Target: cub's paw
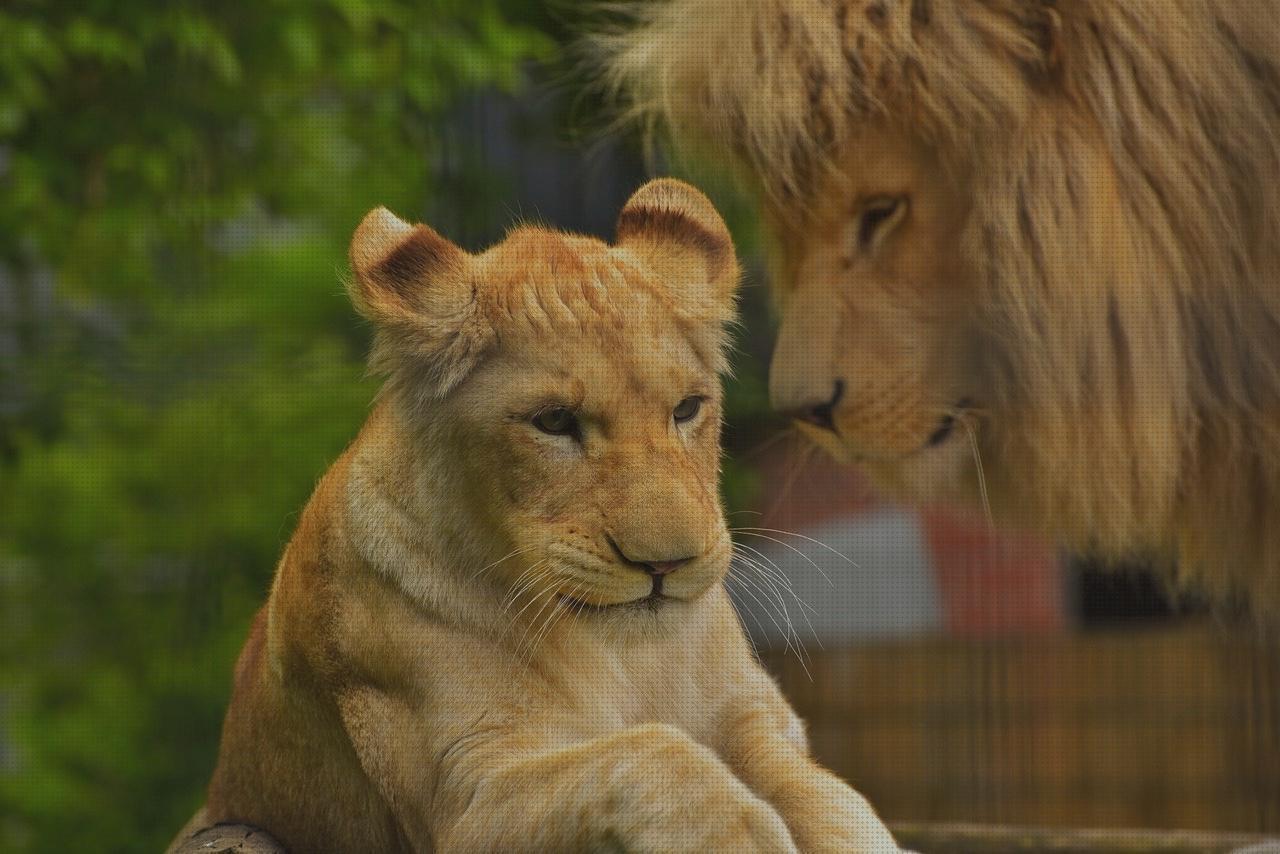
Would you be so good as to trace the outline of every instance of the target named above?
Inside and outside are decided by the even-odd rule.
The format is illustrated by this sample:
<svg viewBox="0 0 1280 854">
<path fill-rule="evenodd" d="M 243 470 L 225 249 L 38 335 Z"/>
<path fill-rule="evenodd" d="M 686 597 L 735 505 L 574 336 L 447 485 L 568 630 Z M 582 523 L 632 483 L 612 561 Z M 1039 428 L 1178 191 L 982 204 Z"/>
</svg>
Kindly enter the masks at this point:
<svg viewBox="0 0 1280 854">
<path fill-rule="evenodd" d="M 770 805 L 749 794 L 727 805 L 723 796 L 714 797 L 714 806 L 699 798 L 691 798 L 693 809 L 673 810 L 665 818 L 636 828 L 619 850 L 631 852 L 699 852 L 735 854 L 800 854 L 784 820 Z"/>
<path fill-rule="evenodd" d="M 788 818 L 793 821 L 794 838 L 799 849 L 807 854 L 841 854 L 845 852 L 867 852 L 871 854 L 898 854 L 902 851 L 887 827 L 864 797 L 841 781 L 832 778 L 818 789 L 825 797 L 814 798 L 803 809 L 788 813 Z"/>
<path fill-rule="evenodd" d="M 743 805 L 737 818 L 738 825 L 731 828 L 722 848 L 713 839 L 714 850 L 753 852 L 761 854 L 768 852 L 799 852 L 785 822 L 773 807 L 763 801 L 753 797 L 750 802 Z"/>
</svg>

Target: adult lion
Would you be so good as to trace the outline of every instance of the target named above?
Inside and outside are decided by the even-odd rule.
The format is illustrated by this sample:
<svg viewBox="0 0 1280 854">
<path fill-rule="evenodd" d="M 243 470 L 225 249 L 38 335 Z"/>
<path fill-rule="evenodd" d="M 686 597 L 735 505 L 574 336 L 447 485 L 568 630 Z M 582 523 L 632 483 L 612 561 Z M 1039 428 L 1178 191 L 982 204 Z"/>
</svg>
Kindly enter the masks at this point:
<svg viewBox="0 0 1280 854">
<path fill-rule="evenodd" d="M 641 187 L 619 216 L 617 245 L 537 228 L 520 228 L 485 253 L 469 255 L 424 225 L 409 226 L 381 208 L 364 219 L 352 242 L 352 298 L 378 329 L 373 365 L 391 375 L 386 391 L 357 439 L 323 478 L 305 510 L 241 656 L 203 822 L 240 821 L 263 827 L 296 852 L 829 851 L 897 851 L 890 834 L 861 796 L 809 758 L 802 725 L 753 655 L 722 584 L 733 550 L 717 494 L 724 325 L 733 315 L 739 267 L 725 226 L 707 199 L 689 186 L 665 179 Z"/>
<path fill-rule="evenodd" d="M 888 489 L 913 499 L 988 497 L 997 520 L 1041 530 L 1078 549 L 1112 558 L 1150 558 L 1219 596 L 1248 593 L 1261 611 L 1280 608 L 1280 1 L 1254 0 L 672 0 L 638 7 L 638 21 L 603 39 L 611 82 L 629 95 L 634 115 L 667 123 L 677 140 L 734 157 L 754 179 L 780 246 L 777 291 L 783 319 L 770 377 L 773 401 L 837 456 L 858 463 Z"/>
</svg>

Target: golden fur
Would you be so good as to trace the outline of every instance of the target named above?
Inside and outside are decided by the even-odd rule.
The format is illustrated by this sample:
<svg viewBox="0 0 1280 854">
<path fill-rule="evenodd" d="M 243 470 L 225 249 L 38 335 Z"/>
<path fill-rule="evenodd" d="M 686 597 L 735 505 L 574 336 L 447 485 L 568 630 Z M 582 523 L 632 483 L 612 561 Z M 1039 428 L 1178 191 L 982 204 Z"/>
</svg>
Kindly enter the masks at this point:
<svg viewBox="0 0 1280 854">
<path fill-rule="evenodd" d="M 982 499 L 979 457 L 996 519 L 1039 529 L 1074 547 L 1112 558 L 1151 558 L 1220 596 L 1245 592 L 1261 611 L 1280 612 L 1280 1 L 1256 0 L 673 0 L 637 6 L 633 23 L 599 39 L 610 84 L 627 96 L 631 115 L 668 126 L 678 143 L 733 156 L 761 191 L 780 244 L 779 298 L 783 320 L 770 383 L 777 406 L 805 412 L 833 398 L 836 380 L 844 383 L 830 429 L 805 428 L 842 457 L 858 461 L 889 488 L 914 499 Z"/>
<path fill-rule="evenodd" d="M 356 440 L 321 480 L 284 554 L 271 592 L 240 657 L 204 821 L 236 820 L 264 827 L 295 852 L 675 850 L 743 852 L 897 850 L 888 833 L 861 796 L 809 759 L 802 725 L 752 655 L 722 584 L 732 548 L 716 493 L 725 323 L 732 318 L 738 268 L 729 234 L 705 196 L 665 179 L 642 187 L 619 216 L 617 245 L 537 228 L 520 228 L 482 255 L 468 255 L 424 225 L 410 227 L 381 208 L 367 216 L 352 241 L 353 300 L 378 329 L 373 363 L 391 377 L 379 404 Z M 577 413 L 577 433 L 548 433 L 534 425 L 557 405 Z M 672 414 L 691 394 L 703 398 L 700 413 L 681 421 Z M 691 558 L 656 583 L 644 565 Z"/>
</svg>

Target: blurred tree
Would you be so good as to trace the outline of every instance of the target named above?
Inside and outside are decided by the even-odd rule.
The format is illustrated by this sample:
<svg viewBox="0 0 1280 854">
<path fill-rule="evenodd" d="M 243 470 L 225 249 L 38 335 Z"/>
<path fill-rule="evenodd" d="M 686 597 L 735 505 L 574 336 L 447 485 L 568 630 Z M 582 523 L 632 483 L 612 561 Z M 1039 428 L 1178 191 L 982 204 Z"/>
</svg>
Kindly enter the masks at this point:
<svg viewBox="0 0 1280 854">
<path fill-rule="evenodd" d="M 0 851 L 160 850 L 199 803 L 213 762 L 232 662 L 294 519 L 316 478 L 354 434 L 375 388 L 363 376 L 365 334 L 352 317 L 339 282 L 351 227 L 375 203 L 417 215 L 432 191 L 431 156 L 439 116 L 463 93 L 483 87 L 520 88 L 526 61 L 549 57 L 555 45 L 513 0 L 271 0 L 258 3 L 14 0 L 0 8 L 0 651 Z"/>
</svg>

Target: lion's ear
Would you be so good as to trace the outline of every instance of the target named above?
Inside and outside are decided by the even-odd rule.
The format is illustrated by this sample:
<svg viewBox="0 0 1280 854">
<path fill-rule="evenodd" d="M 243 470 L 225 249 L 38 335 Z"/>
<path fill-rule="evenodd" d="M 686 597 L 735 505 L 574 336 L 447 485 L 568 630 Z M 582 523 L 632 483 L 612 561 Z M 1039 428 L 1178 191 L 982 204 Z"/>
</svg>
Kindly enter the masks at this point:
<svg viewBox="0 0 1280 854">
<path fill-rule="evenodd" d="M 492 333 L 480 313 L 475 282 L 470 273 L 470 255 L 424 224 L 409 225 L 381 206 L 367 214 L 354 233 L 349 256 L 354 275 L 347 288 L 356 307 L 378 329 L 370 366 L 388 374 L 406 366 L 422 369 L 435 394 L 445 394 L 469 372 L 492 340 Z"/>
<path fill-rule="evenodd" d="M 1064 46 L 1064 37 L 1062 15 L 1056 7 L 1056 0 L 1029 0 L 1025 6 L 1022 23 L 1027 40 L 1035 52 L 1035 57 L 1024 64 L 1029 76 L 1047 81 L 1057 79 L 1062 71 Z"/>
<path fill-rule="evenodd" d="M 725 308 L 731 308 L 740 277 L 740 270 L 730 234 L 723 220 L 707 197 L 692 186 L 674 179 L 660 178 L 649 182 L 636 191 L 621 211 L 616 228 L 616 244 L 636 253 L 673 289 L 722 314 Z"/>
</svg>

